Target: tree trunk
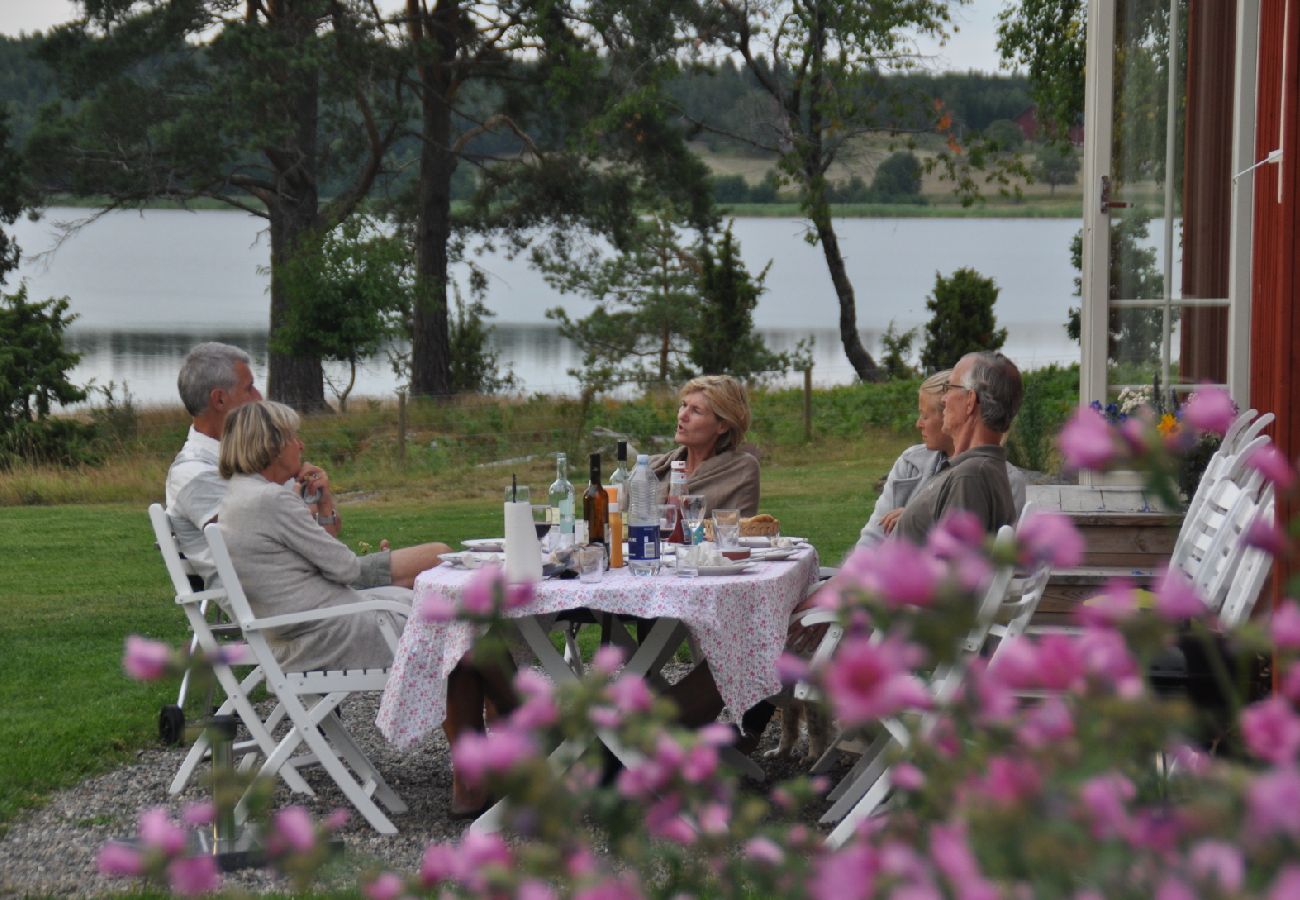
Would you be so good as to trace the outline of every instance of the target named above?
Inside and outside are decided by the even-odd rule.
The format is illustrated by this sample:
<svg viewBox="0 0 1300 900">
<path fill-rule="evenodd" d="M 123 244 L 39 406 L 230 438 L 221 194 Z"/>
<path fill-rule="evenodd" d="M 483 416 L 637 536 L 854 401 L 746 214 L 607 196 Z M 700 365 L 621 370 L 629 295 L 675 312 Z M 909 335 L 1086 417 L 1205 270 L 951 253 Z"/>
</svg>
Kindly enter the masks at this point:
<svg viewBox="0 0 1300 900">
<path fill-rule="evenodd" d="M 457 164 L 457 157 L 451 150 L 451 110 L 445 72 L 454 60 L 456 49 L 455 26 L 459 13 L 457 0 L 439 2 L 422 33 L 424 41 L 431 42 L 435 59 L 420 66 L 422 125 L 416 236 L 416 299 L 412 325 L 411 394 L 444 397 L 452 393 L 448 305 L 448 245 L 451 235 L 451 180 Z"/>
<path fill-rule="evenodd" d="M 313 69 L 287 67 L 272 75 L 282 81 L 287 121 L 283 143 L 265 150 L 275 174 L 274 194 L 267 201 L 270 226 L 271 283 L 270 334 L 272 343 L 288 316 L 290 301 L 283 283 L 284 266 L 307 238 L 318 230 L 319 203 L 317 181 L 317 130 L 319 91 L 318 73 Z M 267 397 L 286 404 L 300 412 L 316 412 L 327 408 L 324 397 L 323 372 L 319 357 L 291 355 L 270 350 L 268 356 Z M 315 25 L 306 10 L 301 16 L 286 8 L 268 24 L 285 32 L 288 39 L 298 44 L 308 41 Z"/>
<path fill-rule="evenodd" d="M 869 382 L 883 380 L 884 373 L 863 346 L 857 329 L 855 292 L 847 274 L 846 267 L 838 245 L 838 241 L 828 209 L 822 209 L 813 216 L 814 225 L 825 257 L 840 307 L 839 328 L 845 354 L 860 380 Z"/>
</svg>

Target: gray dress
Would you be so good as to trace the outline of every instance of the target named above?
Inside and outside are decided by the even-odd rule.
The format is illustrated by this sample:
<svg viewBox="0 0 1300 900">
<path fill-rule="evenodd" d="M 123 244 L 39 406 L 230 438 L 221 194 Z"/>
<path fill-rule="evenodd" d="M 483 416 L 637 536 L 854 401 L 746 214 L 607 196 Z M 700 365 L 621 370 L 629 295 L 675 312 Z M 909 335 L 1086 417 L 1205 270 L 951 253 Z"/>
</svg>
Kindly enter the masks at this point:
<svg viewBox="0 0 1300 900">
<path fill-rule="evenodd" d="M 296 492 L 256 475 L 235 475 L 219 511 L 218 521 L 235 569 L 254 614 L 260 617 L 285 614 L 382 598 L 412 600 L 410 590 L 388 587 L 359 592 L 348 586 L 361 574 L 357 555 L 315 523 L 311 513 Z M 399 634 L 405 619 L 389 612 L 368 612 L 279 629 L 270 635 L 273 652 L 286 671 L 388 667 L 393 655 L 379 627 L 380 617 L 387 617 Z"/>
</svg>

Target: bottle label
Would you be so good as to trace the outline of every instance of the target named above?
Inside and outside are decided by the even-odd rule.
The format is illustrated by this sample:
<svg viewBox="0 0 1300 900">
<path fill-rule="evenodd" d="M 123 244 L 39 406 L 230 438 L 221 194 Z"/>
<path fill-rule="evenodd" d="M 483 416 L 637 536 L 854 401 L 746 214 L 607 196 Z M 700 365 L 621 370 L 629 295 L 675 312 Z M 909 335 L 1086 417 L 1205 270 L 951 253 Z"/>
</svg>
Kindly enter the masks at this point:
<svg viewBox="0 0 1300 900">
<path fill-rule="evenodd" d="M 660 556 L 659 535 L 657 523 L 648 525 L 628 525 L 628 558 L 635 560 L 657 560 Z"/>
</svg>

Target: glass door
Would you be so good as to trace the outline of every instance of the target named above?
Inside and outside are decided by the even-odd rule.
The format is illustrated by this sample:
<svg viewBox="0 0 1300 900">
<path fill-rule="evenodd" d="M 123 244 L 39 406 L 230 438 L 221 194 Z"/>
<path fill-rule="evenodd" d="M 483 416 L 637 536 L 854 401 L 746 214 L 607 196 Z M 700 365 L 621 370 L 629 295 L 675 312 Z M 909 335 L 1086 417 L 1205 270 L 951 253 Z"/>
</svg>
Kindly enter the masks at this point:
<svg viewBox="0 0 1300 900">
<path fill-rule="evenodd" d="M 1232 307 L 1249 305 L 1234 277 L 1237 261 L 1248 267 L 1249 209 L 1243 217 L 1234 173 L 1249 164 L 1251 120 L 1242 108 L 1253 106 L 1253 53 L 1239 53 L 1239 34 L 1253 31 L 1255 0 L 1093 0 L 1089 12 L 1086 109 L 1084 243 L 1081 400 L 1108 402 L 1126 388 L 1143 389 L 1168 400 L 1171 392 L 1182 394 L 1202 383 L 1220 384 L 1244 396 L 1240 348 L 1232 347 L 1243 323 Z"/>
</svg>

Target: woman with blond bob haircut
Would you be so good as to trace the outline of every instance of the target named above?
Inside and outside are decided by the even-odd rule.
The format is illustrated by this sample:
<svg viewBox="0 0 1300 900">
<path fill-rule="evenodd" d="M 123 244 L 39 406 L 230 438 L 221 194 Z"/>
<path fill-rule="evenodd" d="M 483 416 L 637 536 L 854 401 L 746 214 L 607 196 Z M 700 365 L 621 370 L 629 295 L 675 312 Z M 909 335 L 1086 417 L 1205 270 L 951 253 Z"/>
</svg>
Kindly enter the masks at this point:
<svg viewBox="0 0 1300 900">
<path fill-rule="evenodd" d="M 353 588 L 362 568 L 357 555 L 319 526 L 294 485 L 302 463 L 303 444 L 298 435 L 299 417 L 292 409 L 276 402 L 256 401 L 231 410 L 226 419 L 220 446 L 219 472 L 231 482 L 217 518 L 237 574 L 255 615 L 265 617 L 385 598 L 411 602 L 412 591 L 402 587 Z M 367 611 L 269 631 L 273 653 L 286 671 L 383 668 L 392 664 L 392 654 L 379 623 L 386 616 L 394 632 L 400 633 L 405 618 L 386 611 Z M 467 656 L 449 676 L 447 721 L 443 724 L 450 741 L 463 730 L 483 730 L 483 699 L 487 693 L 504 715 L 517 704 L 510 686 L 510 673 L 498 667 L 477 666 Z M 476 814 L 485 805 L 485 789 L 471 788 L 453 771 L 452 814 Z"/>
<path fill-rule="evenodd" d="M 736 508 L 744 516 L 757 515 L 760 497 L 760 476 L 758 459 L 741 446 L 752 420 L 746 389 L 735 379 L 724 374 L 695 377 L 680 389 L 675 439 L 679 446 L 674 450 L 651 459 L 651 468 L 660 479 L 660 501 L 665 500 L 670 486 L 669 472 L 674 461 L 685 461 L 688 493 L 702 494 L 707 498 L 706 515 L 718 508 Z"/>
</svg>

